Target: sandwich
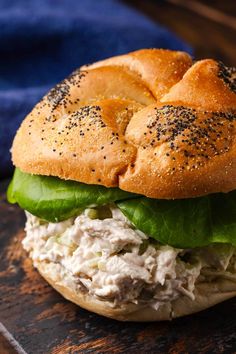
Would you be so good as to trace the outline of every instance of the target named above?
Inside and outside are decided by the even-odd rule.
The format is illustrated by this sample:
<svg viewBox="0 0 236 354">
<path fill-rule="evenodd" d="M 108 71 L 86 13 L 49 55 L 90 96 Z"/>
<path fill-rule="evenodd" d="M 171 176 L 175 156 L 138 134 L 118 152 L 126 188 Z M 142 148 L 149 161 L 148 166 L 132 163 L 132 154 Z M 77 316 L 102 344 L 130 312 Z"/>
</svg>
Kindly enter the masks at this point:
<svg viewBox="0 0 236 354">
<path fill-rule="evenodd" d="M 56 86 L 41 100 L 24 120 L 15 137 L 12 148 L 12 160 L 16 168 L 7 193 L 9 203 L 17 203 L 25 210 L 27 218 L 23 246 L 28 253 L 34 265 L 49 284 L 67 299 L 92 312 L 121 321 L 147 321 L 168 320 L 200 311 L 236 295 L 236 70 L 214 60 L 208 59 L 193 62 L 188 53 L 158 49 L 144 49 L 81 67 Z"/>
</svg>

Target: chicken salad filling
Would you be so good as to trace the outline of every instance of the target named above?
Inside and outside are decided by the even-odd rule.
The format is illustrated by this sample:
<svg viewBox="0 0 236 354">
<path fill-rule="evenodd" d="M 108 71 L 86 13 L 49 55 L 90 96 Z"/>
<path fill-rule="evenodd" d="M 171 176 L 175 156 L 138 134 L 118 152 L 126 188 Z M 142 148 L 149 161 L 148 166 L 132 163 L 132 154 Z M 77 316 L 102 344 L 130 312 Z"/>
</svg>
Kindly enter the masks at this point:
<svg viewBox="0 0 236 354">
<path fill-rule="evenodd" d="M 49 262 L 54 265 L 55 272 L 61 271 L 64 278 L 78 290 L 86 292 L 100 300 L 107 301 L 116 306 L 128 303 L 141 304 L 147 304 L 157 309 L 161 304 L 174 300 L 183 295 L 189 297 L 194 300 L 194 291 L 196 284 L 210 278 L 220 276 L 236 280 L 236 250 L 234 246 L 227 244 L 213 244 L 202 248 L 186 249 L 179 249 L 166 245 L 162 245 L 135 228 L 117 207 L 113 204 L 105 206 L 85 209 L 80 215 L 58 223 L 52 223 L 44 221 L 27 212 L 26 235 L 23 244 L 25 250 L 29 252 L 34 264 L 43 261 Z"/>
</svg>

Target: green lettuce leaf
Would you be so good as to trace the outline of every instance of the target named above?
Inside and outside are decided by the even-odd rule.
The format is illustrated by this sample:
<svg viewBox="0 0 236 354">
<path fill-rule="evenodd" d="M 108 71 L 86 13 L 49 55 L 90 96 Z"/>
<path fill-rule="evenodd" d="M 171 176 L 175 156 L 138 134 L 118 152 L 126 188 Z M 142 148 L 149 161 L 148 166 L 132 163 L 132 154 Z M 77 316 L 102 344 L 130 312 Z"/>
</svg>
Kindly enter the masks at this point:
<svg viewBox="0 0 236 354">
<path fill-rule="evenodd" d="M 157 200 L 144 197 L 134 200 L 134 199 L 118 202 L 116 204 L 124 214 L 136 228 L 142 231 L 146 234 L 162 243 L 181 248 L 188 248 L 201 247 L 213 243 L 229 243 L 236 246 L 236 191 L 225 194 L 215 194 L 204 197 L 191 199 L 173 200 Z"/>
<path fill-rule="evenodd" d="M 236 246 L 236 191 L 225 194 L 215 194 L 199 198 L 179 200 L 163 200 L 151 199 L 123 191 L 117 188 L 108 188 L 96 185 L 89 185 L 73 181 L 66 181 L 55 177 L 51 177 L 27 174 L 16 168 L 14 176 L 8 188 L 7 196 L 10 203 L 17 203 L 24 209 L 37 216 L 42 219 L 53 222 L 57 222 L 77 215 L 86 208 L 93 206 L 97 206 L 115 202 L 123 213 L 135 227 L 154 239 L 163 244 L 167 244 L 175 247 L 184 248 L 202 247 L 214 243 L 229 243 Z"/>
<path fill-rule="evenodd" d="M 16 168 L 13 178 L 8 188 L 7 195 L 8 201 L 11 203 L 18 203 L 20 207 L 26 210 L 42 219 L 53 222 L 61 221 L 73 216 L 77 215 L 86 208 L 92 206 L 104 205 L 112 202 L 129 198 L 134 198 L 135 194 L 123 191 L 118 188 L 107 188 L 103 186 L 95 185 L 90 185 L 74 181 L 64 180 L 54 177 L 27 174 Z"/>
</svg>

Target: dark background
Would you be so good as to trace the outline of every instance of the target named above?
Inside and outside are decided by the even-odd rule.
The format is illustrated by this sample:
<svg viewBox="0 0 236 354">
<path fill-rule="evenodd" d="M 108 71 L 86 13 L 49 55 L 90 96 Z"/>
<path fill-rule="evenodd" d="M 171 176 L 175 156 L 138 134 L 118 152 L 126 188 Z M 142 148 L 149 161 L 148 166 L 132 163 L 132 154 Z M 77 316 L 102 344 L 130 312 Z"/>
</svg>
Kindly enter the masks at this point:
<svg viewBox="0 0 236 354">
<path fill-rule="evenodd" d="M 236 66 L 236 0 L 168 0 L 164 1 L 160 0 L 125 0 L 123 2 L 139 10 L 160 24 L 164 25 L 174 32 L 190 44 L 193 48 L 196 59 L 207 58 L 212 58 L 223 61 L 228 65 Z"/>
</svg>

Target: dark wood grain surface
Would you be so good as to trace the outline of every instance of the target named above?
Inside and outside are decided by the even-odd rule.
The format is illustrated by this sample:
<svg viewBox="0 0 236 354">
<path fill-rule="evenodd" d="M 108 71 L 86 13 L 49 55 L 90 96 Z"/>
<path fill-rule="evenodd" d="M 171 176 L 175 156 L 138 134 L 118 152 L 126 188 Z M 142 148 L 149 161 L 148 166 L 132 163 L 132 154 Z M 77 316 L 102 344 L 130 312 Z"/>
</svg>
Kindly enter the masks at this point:
<svg viewBox="0 0 236 354">
<path fill-rule="evenodd" d="M 0 193 L 0 247 L 1 251 L 0 266 L 0 321 L 6 330 L 13 337 L 11 343 L 7 342 L 9 338 L 0 335 L 0 354 L 13 354 L 26 352 L 30 354 L 99 353 L 167 353 L 171 354 L 184 353 L 207 353 L 211 354 L 226 353 L 232 353 L 236 351 L 236 300 L 233 299 L 201 313 L 170 322 L 154 323 L 122 323 L 95 315 L 84 310 L 65 300 L 46 283 L 32 266 L 31 262 L 22 248 L 21 241 L 24 236 L 23 228 L 25 220 L 24 213 L 16 206 L 11 206 L 6 202 L 4 193 Z M 4 190 L 4 185 L 0 188 Z"/>
<path fill-rule="evenodd" d="M 196 59 L 208 58 L 212 58 L 223 61 L 227 65 L 236 66 L 236 0 L 144 0 L 124 0 L 125 3 L 137 9 L 145 14 L 155 22 L 164 25 L 190 44 L 193 48 Z"/>
</svg>

